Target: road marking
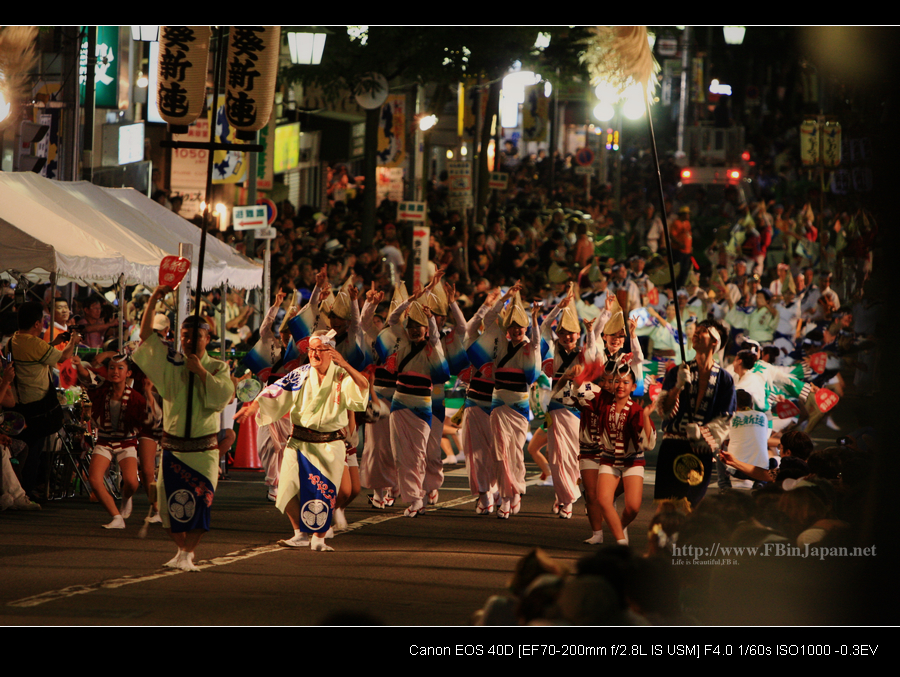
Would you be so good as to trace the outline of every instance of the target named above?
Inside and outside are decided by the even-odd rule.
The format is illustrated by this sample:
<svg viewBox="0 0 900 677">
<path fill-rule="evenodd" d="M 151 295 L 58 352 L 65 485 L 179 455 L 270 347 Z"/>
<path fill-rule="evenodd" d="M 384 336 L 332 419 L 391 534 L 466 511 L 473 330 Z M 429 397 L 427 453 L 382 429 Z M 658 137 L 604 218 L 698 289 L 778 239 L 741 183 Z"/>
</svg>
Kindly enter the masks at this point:
<svg viewBox="0 0 900 677">
<path fill-rule="evenodd" d="M 9 602 L 6 606 L 23 608 L 36 606 L 49 602 L 105 589 L 112 589 L 177 575 L 192 573 L 180 570 L 162 569 L 151 574 L 119 577 L 88 585 L 76 585 Z M 276 544 L 271 544 L 242 550 L 222 556 L 200 561 L 196 564 L 200 570 L 229 564 L 272 552 L 290 550 Z M 402 510 L 383 514 L 379 514 L 351 523 L 343 533 L 351 532 L 369 526 L 404 517 Z M 427 506 L 426 513 L 475 502 L 476 497 L 468 493 L 463 496 L 431 506 Z M 541 482 L 538 474 L 525 483 L 531 487 Z M 645 483 L 653 483 L 647 481 L 649 478 L 645 477 Z M 453 491 L 451 488 L 441 491 Z M 651 476 L 652 471 L 646 473 Z"/>
<path fill-rule="evenodd" d="M 127 576 L 103 581 L 89 585 L 76 585 L 9 602 L 7 606 L 24 608 L 37 606 L 49 602 L 105 589 L 113 589 L 182 574 L 193 573 L 180 570 L 164 569 L 145 575 Z M 249 548 L 222 556 L 196 562 L 196 564 L 201 571 L 212 567 L 225 565 L 272 552 L 291 550 L 276 544 Z M 403 517 L 403 512 L 393 512 L 388 514 L 378 515 L 354 522 L 342 533 L 354 531 L 364 527 Z M 473 496 L 468 495 L 428 507 L 429 511 L 452 507 L 476 500 Z"/>
<path fill-rule="evenodd" d="M 147 582 L 176 575 L 193 573 L 181 570 L 166 569 L 145 575 L 126 576 L 102 581 L 94 584 L 72 586 L 9 602 L 6 606 L 17 607 L 33 607 L 48 602 L 104 589 L 113 589 L 139 583 Z M 270 552 L 285 550 L 282 546 L 275 545 L 266 545 L 243 550 L 223 556 L 201 561 L 196 563 L 199 569 L 203 570 L 217 566 L 228 564 Z"/>
</svg>

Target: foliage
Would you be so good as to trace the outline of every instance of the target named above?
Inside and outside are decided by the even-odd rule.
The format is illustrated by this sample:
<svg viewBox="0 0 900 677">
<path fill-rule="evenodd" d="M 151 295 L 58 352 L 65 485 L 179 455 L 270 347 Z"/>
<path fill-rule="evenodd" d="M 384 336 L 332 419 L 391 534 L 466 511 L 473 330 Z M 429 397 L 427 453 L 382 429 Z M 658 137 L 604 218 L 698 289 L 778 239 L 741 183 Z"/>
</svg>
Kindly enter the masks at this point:
<svg viewBox="0 0 900 677">
<path fill-rule="evenodd" d="M 336 99 L 348 90 L 367 87 L 366 75 L 375 72 L 383 74 L 393 86 L 415 83 L 445 85 L 456 83 L 465 77 L 478 76 L 491 80 L 502 77 L 517 60 L 525 67 L 544 68 L 554 73 L 558 68 L 563 78 L 585 73 L 578 60 L 588 33 L 587 27 L 455 26 L 369 26 L 365 32 L 354 26 L 354 35 L 349 34 L 346 26 L 330 27 L 322 62 L 319 66 L 291 66 L 282 73 L 286 80 L 320 87 L 327 98 Z M 551 34 L 550 46 L 541 52 L 534 47 L 539 31 Z"/>
</svg>

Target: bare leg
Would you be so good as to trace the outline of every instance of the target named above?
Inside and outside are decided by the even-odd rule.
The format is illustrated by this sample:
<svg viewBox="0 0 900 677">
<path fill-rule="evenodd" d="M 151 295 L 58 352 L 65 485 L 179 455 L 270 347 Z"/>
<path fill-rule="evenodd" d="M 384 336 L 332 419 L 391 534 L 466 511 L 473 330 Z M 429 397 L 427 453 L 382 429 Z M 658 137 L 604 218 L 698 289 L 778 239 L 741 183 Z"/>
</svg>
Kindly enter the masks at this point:
<svg viewBox="0 0 900 677">
<path fill-rule="evenodd" d="M 541 453 L 541 449 L 547 445 L 547 432 L 540 428 L 534 432 L 534 433 L 528 445 L 527 449 L 533 461 L 539 466 L 543 478 L 550 476 L 551 471 L 546 457 Z"/>
<path fill-rule="evenodd" d="M 336 501 L 336 509 L 342 509 L 351 503 L 360 492 L 361 488 L 358 467 L 345 465 L 343 471 L 340 485 Z"/>
<path fill-rule="evenodd" d="M 132 498 L 139 488 L 138 473 L 138 459 L 134 458 L 120 458 L 119 463 L 122 475 L 122 516 L 127 519 L 131 513 L 131 502 Z"/>
<path fill-rule="evenodd" d="M 300 526 L 300 513 L 299 502 L 296 496 L 289 501 L 290 502 L 286 505 L 284 513 L 288 518 L 294 530 L 299 530 Z"/>
<path fill-rule="evenodd" d="M 347 528 L 348 524 L 344 512 L 344 508 L 351 503 L 361 490 L 359 475 L 359 468 L 354 466 L 344 465 L 341 482 L 336 501 L 333 517 L 333 528 L 339 531 Z M 333 531 L 329 530 L 328 533 L 333 535 Z"/>
<path fill-rule="evenodd" d="M 190 531 L 183 534 L 184 538 L 184 550 L 189 553 L 193 553 L 202 538 L 206 532 L 201 529 L 197 529 Z"/>
<path fill-rule="evenodd" d="M 441 448 L 445 455 L 445 460 L 453 459 L 452 462 L 456 462 L 456 456 L 454 452 L 453 447 L 451 443 L 450 438 L 445 435 L 441 440 Z"/>
<path fill-rule="evenodd" d="M 201 570 L 193 563 L 194 552 L 205 531 L 201 529 L 197 529 L 187 532 L 174 532 L 170 529 L 166 529 L 169 535 L 178 547 L 178 551 L 175 557 L 164 565 L 166 567 L 196 572 Z"/>
<path fill-rule="evenodd" d="M 602 533 L 603 514 L 600 508 L 598 489 L 598 479 L 599 471 L 590 469 L 582 469 L 581 474 L 587 511 L 588 516 L 592 531 L 596 534 Z M 602 541 L 597 540 L 598 543 Z"/>
<path fill-rule="evenodd" d="M 356 466 L 347 466 L 348 471 L 351 484 L 351 490 L 349 498 L 345 505 L 349 505 L 359 494 L 361 490 L 361 485 L 360 481 L 359 468 Z"/>
<path fill-rule="evenodd" d="M 89 471 L 89 480 L 95 496 L 107 511 L 114 519 L 107 525 L 103 525 L 107 528 L 116 529 L 123 529 L 125 526 L 124 521 L 114 500 L 106 488 L 104 479 L 111 461 L 105 457 L 95 453 L 92 456 Z"/>
<path fill-rule="evenodd" d="M 462 459 L 462 446 L 459 437 L 459 427 L 454 424 L 450 418 L 446 418 L 443 425 L 443 435 L 441 439 L 441 447 L 447 459 L 452 459 L 458 463 Z M 454 444 L 457 451 L 454 451 Z"/>
<path fill-rule="evenodd" d="M 151 494 L 151 484 L 155 481 L 156 473 L 156 465 L 157 443 L 154 439 L 142 438 L 138 442 L 138 455 L 140 463 L 141 474 L 145 490 L 154 508 L 154 512 L 158 511 L 156 496 Z"/>
<path fill-rule="evenodd" d="M 615 509 L 614 503 L 616 490 L 619 483 L 619 478 L 614 475 L 600 473 L 598 480 L 598 491 L 600 507 L 603 517 L 607 522 L 617 542 L 623 541 L 625 537 L 621 520 Z"/>
<path fill-rule="evenodd" d="M 643 489 L 643 477 L 639 476 L 628 476 L 622 478 L 624 485 L 625 505 L 621 519 L 623 530 L 637 517 L 641 506 Z"/>
<path fill-rule="evenodd" d="M 232 429 L 226 429 L 223 439 L 218 444 L 220 467 L 220 474 L 221 472 L 221 462 L 233 445 L 236 438 L 236 435 Z"/>
</svg>

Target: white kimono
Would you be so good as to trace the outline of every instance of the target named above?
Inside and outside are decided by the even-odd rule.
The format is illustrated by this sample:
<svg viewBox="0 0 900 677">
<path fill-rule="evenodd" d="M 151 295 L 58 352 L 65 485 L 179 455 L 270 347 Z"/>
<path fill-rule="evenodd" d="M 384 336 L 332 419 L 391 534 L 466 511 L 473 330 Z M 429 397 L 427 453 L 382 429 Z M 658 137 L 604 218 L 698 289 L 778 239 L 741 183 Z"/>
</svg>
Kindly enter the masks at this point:
<svg viewBox="0 0 900 677">
<path fill-rule="evenodd" d="M 334 432 L 345 428 L 349 422 L 348 411 L 364 411 L 368 400 L 368 390 L 361 390 L 346 371 L 332 362 L 320 383 L 320 376 L 311 365 L 304 365 L 265 389 L 256 400 L 260 406 L 257 416 L 258 426 L 269 425 L 290 412 L 292 424 L 320 432 Z M 276 505 L 283 513 L 289 501 L 297 495 L 300 501 L 301 531 L 322 532 L 329 528 L 343 469 L 346 450 L 343 440 L 320 443 L 303 442 L 292 436 L 283 457 Z"/>
</svg>

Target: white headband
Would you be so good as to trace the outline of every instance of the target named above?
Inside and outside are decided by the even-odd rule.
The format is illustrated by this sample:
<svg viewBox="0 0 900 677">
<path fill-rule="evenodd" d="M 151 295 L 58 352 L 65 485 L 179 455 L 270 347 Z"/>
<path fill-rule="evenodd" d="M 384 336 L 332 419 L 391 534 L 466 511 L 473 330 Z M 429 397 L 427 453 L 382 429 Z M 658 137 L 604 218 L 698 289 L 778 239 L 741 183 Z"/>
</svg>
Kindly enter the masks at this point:
<svg viewBox="0 0 900 677">
<path fill-rule="evenodd" d="M 333 348 L 336 348 L 335 337 L 337 336 L 337 332 L 333 329 L 328 330 L 330 331 L 320 334 L 316 334 L 310 337 L 310 342 L 312 339 L 316 339 L 320 340 L 323 345 L 327 345 Z"/>
<path fill-rule="evenodd" d="M 719 334 L 717 330 L 712 326 L 707 326 L 708 332 L 713 338 L 716 342 L 717 347 L 721 346 L 721 339 Z"/>
</svg>

